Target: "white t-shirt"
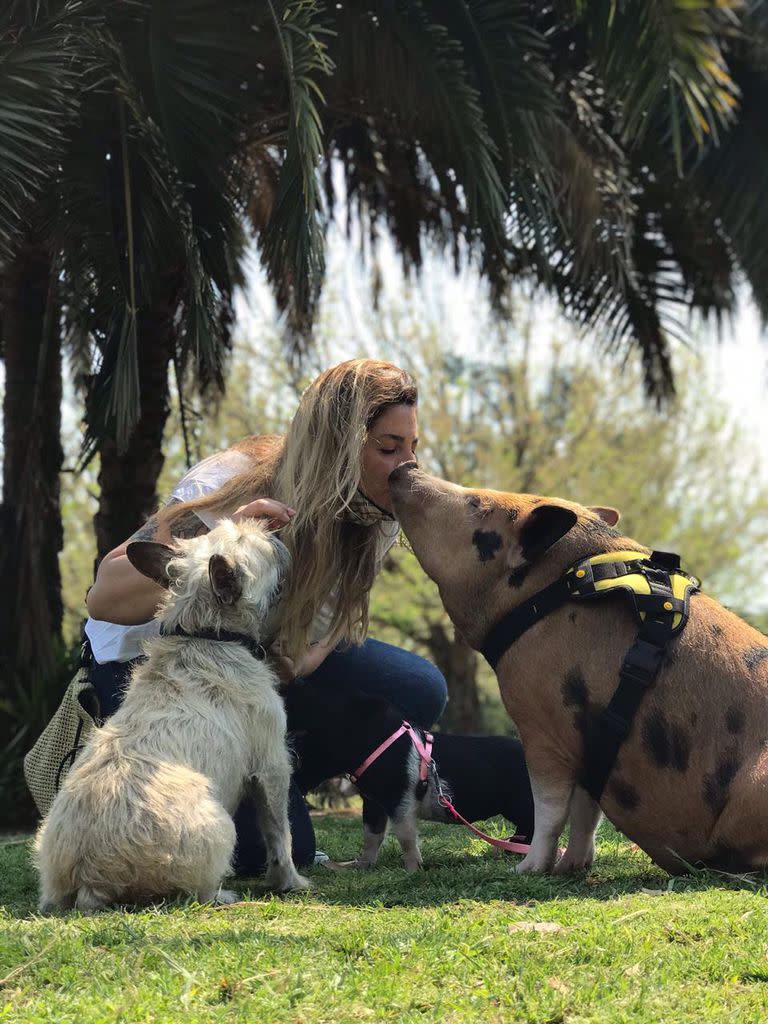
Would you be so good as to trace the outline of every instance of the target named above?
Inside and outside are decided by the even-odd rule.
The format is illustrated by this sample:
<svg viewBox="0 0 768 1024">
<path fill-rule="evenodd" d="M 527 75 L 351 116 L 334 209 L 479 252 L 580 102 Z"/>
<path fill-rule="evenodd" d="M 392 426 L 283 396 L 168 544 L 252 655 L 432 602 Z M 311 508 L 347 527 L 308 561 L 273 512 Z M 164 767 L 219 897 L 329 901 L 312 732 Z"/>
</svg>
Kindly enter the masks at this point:
<svg viewBox="0 0 768 1024">
<path fill-rule="evenodd" d="M 89 618 L 84 628 L 95 660 L 100 664 L 111 661 L 126 662 L 142 655 L 145 641 L 159 634 L 159 622 L 155 618 L 146 623 L 128 626 Z M 227 450 L 208 457 L 189 470 L 172 492 L 170 501 L 186 501 L 212 493 L 233 477 L 247 470 L 253 464 L 247 456 L 235 450 Z M 328 635 L 334 605 L 329 601 L 319 612 L 313 622 L 310 637 L 312 643 Z M 381 523 L 382 538 L 381 559 L 394 544 L 399 532 L 399 524 L 393 520 Z M 204 508 L 195 513 L 209 529 L 213 529 L 222 517 Z M 275 632 L 280 618 L 279 604 L 273 611 L 267 624 L 269 633 Z"/>
</svg>

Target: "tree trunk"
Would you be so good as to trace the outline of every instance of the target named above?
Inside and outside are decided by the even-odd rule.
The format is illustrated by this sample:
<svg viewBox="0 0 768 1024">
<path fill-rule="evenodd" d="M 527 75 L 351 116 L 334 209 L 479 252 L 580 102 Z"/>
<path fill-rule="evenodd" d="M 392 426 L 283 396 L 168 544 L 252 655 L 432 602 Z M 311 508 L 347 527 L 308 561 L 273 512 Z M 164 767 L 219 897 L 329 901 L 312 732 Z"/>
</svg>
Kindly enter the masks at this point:
<svg viewBox="0 0 768 1024">
<path fill-rule="evenodd" d="M 126 449 L 121 453 L 113 436 L 104 439 L 99 446 L 100 468 L 98 480 L 100 488 L 99 508 L 94 518 L 97 547 L 97 565 L 107 552 L 122 543 L 135 532 L 157 508 L 156 486 L 164 461 L 162 450 L 163 433 L 169 412 L 168 372 L 174 349 L 175 333 L 173 318 L 175 306 L 175 291 L 173 287 L 164 301 L 156 301 L 153 309 L 138 314 L 139 377 L 141 412 Z"/>
<path fill-rule="evenodd" d="M 442 723 L 447 731 L 469 733 L 482 732 L 483 724 L 477 680 L 478 654 L 451 628 L 440 622 L 430 624 L 429 649 L 436 664 L 444 674 L 447 683 L 449 699 Z"/>
<path fill-rule="evenodd" d="M 2 583 L 0 603 L 0 681 L 0 688 L 6 691 L 10 675 L 18 670 L 27 673 L 47 672 L 52 667 L 55 644 L 61 637 L 62 613 L 61 584 L 58 559 L 63 543 L 60 503 L 60 473 L 64 459 L 60 438 L 62 385 L 57 278 L 52 269 L 51 251 L 45 243 L 30 239 L 21 247 L 14 262 L 6 270 L 1 281 L 2 343 L 5 367 L 3 481 L 3 503 L 0 509 L 0 564 Z"/>
</svg>

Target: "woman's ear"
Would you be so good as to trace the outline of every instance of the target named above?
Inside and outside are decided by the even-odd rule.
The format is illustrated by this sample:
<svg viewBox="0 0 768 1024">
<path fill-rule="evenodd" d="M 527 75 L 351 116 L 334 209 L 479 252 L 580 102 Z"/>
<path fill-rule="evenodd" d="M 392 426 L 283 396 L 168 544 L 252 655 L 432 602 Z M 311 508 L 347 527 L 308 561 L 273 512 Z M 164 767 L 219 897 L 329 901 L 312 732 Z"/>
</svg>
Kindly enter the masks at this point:
<svg viewBox="0 0 768 1024">
<path fill-rule="evenodd" d="M 598 506 L 589 506 L 589 510 L 593 512 L 608 525 L 612 527 L 617 525 L 621 517 L 621 513 L 616 509 L 612 507 Z"/>
<path fill-rule="evenodd" d="M 578 515 L 570 509 L 554 505 L 541 505 L 535 508 L 523 520 L 508 553 L 507 562 L 509 568 L 515 570 L 540 558 L 548 549 L 565 535 L 578 521 Z"/>
</svg>

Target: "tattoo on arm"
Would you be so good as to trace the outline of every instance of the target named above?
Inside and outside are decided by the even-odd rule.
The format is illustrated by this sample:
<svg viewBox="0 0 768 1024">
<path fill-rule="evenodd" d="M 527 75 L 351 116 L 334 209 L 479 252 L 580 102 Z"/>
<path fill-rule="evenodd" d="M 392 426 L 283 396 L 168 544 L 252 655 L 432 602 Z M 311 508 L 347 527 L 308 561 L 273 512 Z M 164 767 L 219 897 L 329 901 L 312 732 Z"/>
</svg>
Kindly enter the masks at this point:
<svg viewBox="0 0 768 1024">
<path fill-rule="evenodd" d="M 129 542 L 138 540 L 145 541 L 154 540 L 157 530 L 157 517 L 153 515 L 129 538 Z"/>
<path fill-rule="evenodd" d="M 174 537 L 185 539 L 200 536 L 209 532 L 209 528 L 201 521 L 194 511 L 190 510 L 181 515 L 171 526 L 171 532 Z"/>
</svg>

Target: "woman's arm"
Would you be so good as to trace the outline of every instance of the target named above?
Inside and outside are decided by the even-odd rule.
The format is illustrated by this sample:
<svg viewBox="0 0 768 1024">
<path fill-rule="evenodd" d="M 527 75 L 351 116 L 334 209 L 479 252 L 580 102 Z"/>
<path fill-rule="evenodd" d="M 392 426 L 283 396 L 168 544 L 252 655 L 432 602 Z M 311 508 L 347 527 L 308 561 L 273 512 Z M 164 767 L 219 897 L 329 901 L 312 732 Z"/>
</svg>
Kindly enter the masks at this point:
<svg viewBox="0 0 768 1024">
<path fill-rule="evenodd" d="M 191 510 L 173 525 L 173 533 L 153 516 L 127 541 L 108 553 L 99 565 L 95 581 L 86 598 L 88 613 L 93 619 L 104 620 L 123 625 L 134 625 L 147 622 L 153 617 L 163 595 L 163 588 L 137 570 L 127 558 L 126 549 L 130 542 L 136 540 L 152 540 L 170 545 L 174 544 L 174 537 L 193 537 L 209 530 Z"/>
<path fill-rule="evenodd" d="M 94 619 L 107 621 L 123 625 L 134 625 L 147 622 L 153 617 L 163 595 L 163 588 L 139 572 L 129 561 L 126 554 L 127 545 L 134 540 L 152 540 L 173 546 L 174 538 L 189 538 L 208 532 L 208 528 L 198 517 L 193 510 L 189 510 L 176 519 L 171 529 L 153 516 L 127 541 L 107 554 L 99 565 L 95 581 L 86 598 L 88 613 Z M 232 517 L 236 521 L 243 518 L 269 518 L 271 528 L 278 528 L 288 522 L 295 513 L 293 509 L 273 499 L 257 499 L 236 510 Z"/>
</svg>

